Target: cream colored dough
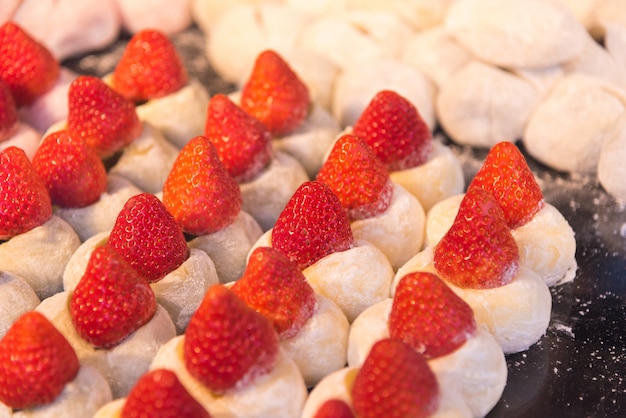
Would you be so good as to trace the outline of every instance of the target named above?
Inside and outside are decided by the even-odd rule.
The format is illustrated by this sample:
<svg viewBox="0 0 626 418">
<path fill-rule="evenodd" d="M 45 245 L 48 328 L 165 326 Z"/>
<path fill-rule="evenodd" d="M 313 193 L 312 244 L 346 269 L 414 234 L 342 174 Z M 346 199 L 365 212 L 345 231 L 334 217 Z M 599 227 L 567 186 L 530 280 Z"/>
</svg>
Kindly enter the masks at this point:
<svg viewBox="0 0 626 418">
<path fill-rule="evenodd" d="M 564 5 L 557 0 L 456 0 L 449 9 L 444 22 L 446 28 L 454 35 L 457 40 L 471 51 L 477 58 L 494 65 L 509 68 L 538 68 L 558 64 L 573 58 L 582 51 L 586 31 L 584 27 Z"/>
<path fill-rule="evenodd" d="M 623 114 L 610 129 L 604 142 L 601 149 L 598 165 L 598 178 L 602 187 L 610 194 L 620 199 L 626 200 L 626 164 L 623 163 L 626 161 L 626 114 Z"/>
<path fill-rule="evenodd" d="M 624 92 L 598 78 L 582 75 L 572 74 L 562 78 L 545 98 L 541 100 L 533 112 L 524 132 L 523 141 L 527 151 L 530 155 L 551 168 L 561 171 L 588 174 L 596 174 L 601 147 L 609 128 L 625 111 Z"/>
<path fill-rule="evenodd" d="M 487 64 L 474 60 L 465 65 L 451 76 L 446 84 L 442 86 L 436 100 L 436 110 L 439 121 L 447 134 L 457 143 L 485 148 L 489 148 L 499 142 L 504 141 L 514 142 L 521 137 L 526 123 L 534 106 L 539 98 L 535 89 L 526 80 Z"/>
<path fill-rule="evenodd" d="M 214 416 L 226 418 L 264 418 L 268 417 L 285 418 L 295 418 L 299 417 L 307 395 L 305 384 L 299 370 L 293 361 L 281 350 L 276 364 L 270 372 L 257 378 L 245 387 L 235 388 L 222 395 L 216 395 L 209 390 L 199 381 L 189 374 L 184 364 L 183 357 L 184 336 L 179 336 L 171 340 L 158 351 L 149 369 L 165 368 L 173 371 L 189 393 L 193 396 Z"/>
</svg>

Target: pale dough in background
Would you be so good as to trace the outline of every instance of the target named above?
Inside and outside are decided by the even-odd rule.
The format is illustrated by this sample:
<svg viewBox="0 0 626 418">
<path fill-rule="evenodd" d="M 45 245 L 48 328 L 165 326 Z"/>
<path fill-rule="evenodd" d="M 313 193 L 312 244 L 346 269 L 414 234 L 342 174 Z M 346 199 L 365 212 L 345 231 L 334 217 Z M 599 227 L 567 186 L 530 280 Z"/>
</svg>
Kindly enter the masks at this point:
<svg viewBox="0 0 626 418">
<path fill-rule="evenodd" d="M 532 157 L 554 169 L 567 172 L 576 172 L 595 175 L 602 143 L 606 136 L 606 132 L 612 123 L 625 112 L 624 97 L 617 88 L 597 78 L 582 75 L 572 74 L 561 79 L 551 91 L 537 106 L 531 116 L 524 133 L 523 141 L 527 151 Z"/>
<path fill-rule="evenodd" d="M 470 62 L 452 75 L 440 90 L 436 102 L 436 108 L 439 121 L 448 135 L 457 143 L 478 147 L 489 148 L 499 142 L 504 141 L 514 142 L 520 138 L 532 109 L 538 99 L 537 91 L 525 80 L 510 73 L 475 60 Z"/>
<path fill-rule="evenodd" d="M 606 138 L 601 148 L 598 166 L 598 178 L 603 188 L 611 194 L 621 199 L 626 199 L 626 114 L 623 114 L 610 128 L 606 134 Z"/>
<path fill-rule="evenodd" d="M 533 68 L 555 65 L 573 58 L 579 54 L 583 47 L 586 34 L 585 28 L 564 5 L 555 0 L 457 0 L 450 7 L 445 19 L 445 27 L 454 35 L 457 40 L 471 51 L 478 58 L 492 64 L 509 68 Z"/>
</svg>

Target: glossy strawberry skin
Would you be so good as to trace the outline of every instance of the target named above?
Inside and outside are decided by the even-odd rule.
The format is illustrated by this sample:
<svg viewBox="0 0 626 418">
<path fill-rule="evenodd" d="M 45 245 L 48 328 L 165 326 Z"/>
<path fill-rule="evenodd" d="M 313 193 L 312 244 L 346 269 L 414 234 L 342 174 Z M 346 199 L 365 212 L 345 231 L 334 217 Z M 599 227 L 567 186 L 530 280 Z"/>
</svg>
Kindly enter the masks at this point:
<svg viewBox="0 0 626 418">
<path fill-rule="evenodd" d="M 241 108 L 258 119 L 265 125 L 274 136 L 283 136 L 292 132 L 302 125 L 308 114 L 310 103 L 310 96 L 306 86 L 283 58 L 273 50 L 265 50 L 258 55 L 255 61 L 253 69 L 242 90 L 241 99 Z"/>
<path fill-rule="evenodd" d="M 10 138 L 11 136 L 17 129 L 19 120 L 17 108 L 15 101 L 9 88 L 4 81 L 0 77 L 0 142 Z"/>
<path fill-rule="evenodd" d="M 141 276 L 114 250 L 108 246 L 104 245 L 94 248 L 84 274 L 71 296 L 69 307 L 72 321 L 79 335 L 94 346 L 98 348 L 110 348 L 119 344 L 132 333 L 151 319 L 156 309 L 156 301 L 154 293 L 145 279 Z"/>
<path fill-rule="evenodd" d="M 541 189 L 527 163 L 525 158 L 518 148 L 512 142 L 500 142 L 492 147 L 487 155 L 483 164 L 469 185 L 468 189 L 476 187 L 491 193 L 502 209 L 508 226 L 513 229 L 525 224 L 545 205 Z"/>
<path fill-rule="evenodd" d="M 221 285 L 213 285 L 207 292 L 200 306 L 191 319 L 186 330 L 184 342 L 184 361 L 188 372 L 214 393 L 221 393 L 234 388 L 244 388 L 257 377 L 270 371 L 276 363 L 279 349 L 278 337 L 269 320 L 248 306 L 230 290 Z"/>
<path fill-rule="evenodd" d="M 83 207 L 96 202 L 107 189 L 107 183 L 106 170 L 102 161 L 91 146 L 87 145 L 83 138 L 71 138 L 65 129 L 50 134 L 43 139 L 33 157 L 32 162 L 35 170 L 44 182 L 51 198 L 52 204 L 65 208 Z"/>
<path fill-rule="evenodd" d="M 163 202 L 185 233 L 198 236 L 216 232 L 231 224 L 239 214 L 242 203 L 241 192 L 237 183 L 228 173 L 221 162 L 215 148 L 208 138 L 204 136 L 198 136 L 189 141 L 180 152 L 165 182 L 163 189 Z"/>
<path fill-rule="evenodd" d="M 43 181 L 37 174 L 31 162 L 22 149 L 12 146 L 0 151 L 0 214 L 0 240 L 7 240 L 15 236 L 29 231 L 47 222 L 52 217 L 52 210 L 51 199 Z"/>
<path fill-rule="evenodd" d="M 140 102 L 165 96 L 175 92 L 187 84 L 188 75 L 182 59 L 173 43 L 164 33 L 153 29 L 145 29 L 135 33 L 128 43 L 113 73 L 112 80 L 112 87 L 125 97 L 135 102 Z"/>
<path fill-rule="evenodd" d="M 377 156 L 390 172 L 408 169 L 421 165 L 428 160 L 432 147 L 432 138 L 429 127 L 424 121 L 415 106 L 404 97 L 391 90 L 382 90 L 374 96 L 353 127 L 353 134 L 362 138 L 374 151 Z"/>
<path fill-rule="evenodd" d="M 302 184 L 294 193 L 279 216 L 273 229 L 271 239 L 272 247 L 281 251 L 302 270 L 330 254 L 347 250 L 353 247 L 354 241 L 349 220 L 338 198 L 329 187 L 319 181 L 310 181 Z"/>
<path fill-rule="evenodd" d="M 0 26 L 0 77 L 9 87 L 18 107 L 30 105 L 39 97 L 50 89 L 59 77 L 60 67 L 58 62 L 44 45 L 34 39 L 22 28 L 16 23 L 9 21 Z"/>
<path fill-rule="evenodd" d="M 384 165 L 378 159 L 369 145 L 359 137 L 347 134 L 340 137 L 334 145 L 328 157 L 317 174 L 317 180 L 328 185 L 339 198 L 343 207 L 347 210 L 350 220 L 366 219 L 382 214 L 390 206 L 393 193 L 393 185 L 390 179 L 389 174 Z"/>
<path fill-rule="evenodd" d="M 107 244 L 116 251 L 136 270 L 149 282 L 156 282 L 172 271 L 178 268 L 189 257 L 189 250 L 182 230 L 160 200 L 152 194 L 146 193 L 141 193 L 130 198 L 119 213 L 110 234 Z"/>
<path fill-rule="evenodd" d="M 319 409 L 316 412 L 313 418 L 355 418 L 354 414 L 351 408 L 345 401 L 338 399 L 329 399 L 321 405 Z"/>
<path fill-rule="evenodd" d="M 400 280 L 396 289 L 389 321 L 390 336 L 403 341 L 428 359 L 437 358 L 451 353 L 462 345 L 473 336 L 476 330 L 476 324 L 471 307 L 451 290 L 446 283 L 434 274 L 426 272 L 417 272 L 408 274 Z"/>
<path fill-rule="evenodd" d="M 239 183 L 247 182 L 257 176 L 271 161 L 272 155 L 271 134 L 263 124 L 257 119 L 244 111 L 223 94 L 217 94 L 212 97 L 208 105 L 205 135 L 214 145 L 224 166 L 232 177 Z"/>
<path fill-rule="evenodd" d="M 414 418 L 427 417 L 436 411 L 439 401 L 439 389 L 437 380 L 423 356 L 401 341 L 393 339 L 384 339 L 375 343 L 356 376 L 352 390 L 354 411 L 359 418 Z"/>
<path fill-rule="evenodd" d="M 79 361 L 74 350 L 63 335 L 58 331 L 50 321 L 39 312 L 31 311 L 21 316 L 10 328 L 0 342 L 0 401 L 11 408 L 22 409 L 35 407 L 53 402 L 63 390 L 68 382 L 72 381 L 78 372 L 80 366 Z"/>
<path fill-rule="evenodd" d="M 91 76 L 78 76 L 70 85 L 68 93 L 68 106 L 67 129 L 70 136 L 83 138 L 89 145 L 93 147 L 101 158 L 106 158 L 119 151 L 139 136 L 142 130 L 142 125 L 138 117 L 134 103 L 114 91 L 99 78 Z"/>
<path fill-rule="evenodd" d="M 271 320 L 280 338 L 285 339 L 295 336 L 314 313 L 317 305 L 316 298 L 313 290 L 298 267 L 281 252 L 270 247 L 258 247 L 251 253 L 243 276 L 234 283 L 231 290 L 251 307 Z"/>
<path fill-rule="evenodd" d="M 120 418 L 210 418 L 209 414 L 196 399 L 191 396 L 173 371 L 166 369 L 155 369 L 144 374 L 137 382 L 126 398 L 124 405 L 120 414 Z"/>
<path fill-rule="evenodd" d="M 515 276 L 519 267 L 519 250 L 507 224 L 501 208 L 489 193 L 479 188 L 471 188 L 464 196 L 453 224 L 446 234 L 436 246 L 434 250 L 434 265 L 439 275 L 445 280 L 459 287 L 466 288 L 493 288 L 502 286 L 510 282 Z"/>
</svg>

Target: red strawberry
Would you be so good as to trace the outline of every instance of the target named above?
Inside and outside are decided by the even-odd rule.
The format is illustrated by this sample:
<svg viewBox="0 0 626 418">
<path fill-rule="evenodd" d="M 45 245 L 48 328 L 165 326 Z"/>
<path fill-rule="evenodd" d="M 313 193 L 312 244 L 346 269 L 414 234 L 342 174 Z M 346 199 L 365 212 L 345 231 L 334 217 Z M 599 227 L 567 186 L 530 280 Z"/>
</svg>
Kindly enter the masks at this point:
<svg viewBox="0 0 626 418">
<path fill-rule="evenodd" d="M 120 415 L 121 418 L 210 418 L 210 415 L 198 401 L 192 397 L 181 383 L 175 373 L 166 369 L 155 369 L 143 375 L 137 382 L 127 397 Z"/>
<path fill-rule="evenodd" d="M 0 151 L 0 214 L 0 240 L 7 240 L 15 236 L 26 232 L 47 222 L 52 217 L 52 207 L 50 197 L 44 183 L 35 170 L 31 162 L 21 148 L 12 146 Z"/>
<path fill-rule="evenodd" d="M 136 102 L 162 97 L 177 91 L 187 83 L 188 77 L 183 61 L 175 47 L 167 36 L 158 30 L 146 29 L 136 33 L 129 41 L 114 71 L 112 78 L 112 85 L 114 89 L 127 98 Z"/>
<path fill-rule="evenodd" d="M 70 137 L 66 130 L 50 133 L 40 144 L 32 160 L 35 170 L 44 182 L 51 198 L 52 204 L 62 207 L 81 207 L 89 205 L 99 200 L 101 194 L 107 190 L 107 180 L 105 166 L 93 148 L 87 144 L 81 137 Z"/>
<path fill-rule="evenodd" d="M 481 188 L 492 194 L 501 207 L 508 225 L 513 229 L 526 223 L 545 205 L 541 189 L 527 163 L 525 158 L 518 148 L 511 142 L 500 142 L 491 148 L 482 166 L 476 174 L 468 188 Z"/>
<path fill-rule="evenodd" d="M 119 213 L 110 234 L 107 245 L 116 251 L 149 282 L 156 282 L 172 271 L 176 269 L 188 258 L 189 252 L 183 232 L 180 227 L 161 201 L 154 194 L 143 193 L 130 198 Z"/>
<path fill-rule="evenodd" d="M 301 270 L 308 267 L 329 254 L 346 250 L 352 248 L 354 241 L 348 218 L 337 196 L 323 183 L 316 181 L 308 181 L 299 186 L 280 214 L 272 231 L 272 247 L 284 252 L 290 260 L 294 261 Z"/>
<path fill-rule="evenodd" d="M 343 135 L 334 145 L 328 157 L 317 174 L 317 180 L 327 184 L 338 197 L 352 220 L 363 219 L 373 217 L 382 213 L 389 207 L 393 193 L 393 186 L 387 170 L 364 140 L 354 135 Z"/>
<path fill-rule="evenodd" d="M 297 266 L 286 257 L 281 251 L 268 247 L 258 247 L 250 255 L 246 269 L 242 277 L 234 283 L 231 290 L 250 306 L 271 320 L 280 338 L 285 339 L 295 336 L 309 318 L 313 315 L 317 304 L 314 292 Z"/>
<path fill-rule="evenodd" d="M 19 120 L 17 109 L 15 101 L 6 83 L 0 78 L 0 142 L 10 138 L 17 128 Z"/>
<path fill-rule="evenodd" d="M 221 162 L 215 148 L 209 139 L 203 136 L 198 136 L 189 141 L 180 152 L 165 182 L 163 189 L 163 202 L 168 210 L 174 217 L 185 233 L 193 235 L 206 235 L 220 230 L 231 224 L 238 215 L 241 209 L 242 200 L 239 186 L 236 182 L 228 173 Z"/>
<path fill-rule="evenodd" d="M 230 290 L 221 285 L 213 285 L 207 292 L 200 306 L 191 319 L 186 330 L 184 342 L 184 362 L 189 373 L 201 382 L 211 391 L 221 393 L 232 388 L 244 388 L 255 378 L 268 372 L 273 368 L 277 360 L 279 349 L 278 337 L 269 320 L 248 306 Z"/>
<path fill-rule="evenodd" d="M 10 328 L 0 342 L 0 401 L 9 407 L 16 409 L 29 408 L 50 403 L 62 392 L 68 382 L 72 381 L 78 372 L 80 365 L 74 350 L 65 338 L 54 326 L 50 321 L 39 312 L 31 311 L 21 316 Z"/>
<path fill-rule="evenodd" d="M 389 321 L 390 336 L 403 341 L 428 359 L 440 357 L 452 352 L 458 348 L 474 334 L 476 327 L 473 311 L 469 305 L 452 291 L 448 285 L 434 274 L 425 272 L 417 272 L 408 274 L 401 279 L 396 289 Z"/>
<path fill-rule="evenodd" d="M 251 73 L 242 90 L 241 99 L 241 107 L 247 112 L 259 119 L 269 130 L 274 136 L 282 136 L 295 130 L 303 123 L 308 114 L 310 99 L 309 93 L 306 86 L 283 58 L 273 50 L 265 50 L 258 55 Z"/>
<path fill-rule="evenodd" d="M 156 303 L 155 296 L 147 281 L 134 270 L 115 250 L 106 245 L 97 247 L 92 253 L 84 274 L 71 296 L 70 305 L 71 319 L 79 335 L 94 346 L 102 348 L 110 348 L 116 346 L 132 333 L 150 320 L 156 310 Z"/>
<path fill-rule="evenodd" d="M 71 137 L 82 137 L 90 146 L 94 147 L 99 156 L 103 158 L 110 156 L 123 148 L 139 136 L 142 130 L 142 125 L 137 115 L 134 103 L 114 91 L 99 78 L 91 76 L 79 76 L 71 83 L 68 93 L 68 106 L 67 129 Z"/>
<path fill-rule="evenodd" d="M 345 401 L 338 399 L 329 399 L 321 405 L 313 417 L 314 418 L 354 418 L 354 414 L 351 408 Z"/>
<path fill-rule="evenodd" d="M 18 107 L 31 104 L 40 96 L 49 90 L 59 77 L 60 67 L 58 62 L 44 45 L 33 38 L 16 23 L 8 21 L 0 26 L 0 77 L 9 87 Z"/>
<path fill-rule="evenodd" d="M 377 93 L 360 116 L 353 128 L 353 134 L 363 138 L 372 148 L 378 157 L 390 172 L 412 168 L 420 165 L 427 161 L 432 148 L 432 138 L 430 130 L 413 104 L 396 92 L 388 90 L 384 90 Z"/>
<path fill-rule="evenodd" d="M 476 187 L 468 191 L 461 202 L 457 215 L 451 227 L 434 249 L 434 266 L 441 277 L 459 287 L 468 288 L 495 288 L 509 283 L 516 275 L 519 265 L 519 255 L 518 248 L 504 217 L 502 210 L 498 204 L 489 193 Z"/>
<path fill-rule="evenodd" d="M 251 180 L 264 168 L 268 165 L 272 157 L 271 134 L 261 122 L 244 111 L 223 94 L 217 94 L 211 98 L 208 107 L 205 134 L 215 146 L 221 161 L 232 177 L 239 183 Z"/>
<path fill-rule="evenodd" d="M 439 388 L 437 380 L 424 357 L 400 340 L 390 339 L 384 339 L 375 343 L 357 374 L 352 391 L 353 399 L 353 407 L 358 418 L 414 418 L 427 417 L 434 413 L 438 407 L 439 401 Z"/>
</svg>

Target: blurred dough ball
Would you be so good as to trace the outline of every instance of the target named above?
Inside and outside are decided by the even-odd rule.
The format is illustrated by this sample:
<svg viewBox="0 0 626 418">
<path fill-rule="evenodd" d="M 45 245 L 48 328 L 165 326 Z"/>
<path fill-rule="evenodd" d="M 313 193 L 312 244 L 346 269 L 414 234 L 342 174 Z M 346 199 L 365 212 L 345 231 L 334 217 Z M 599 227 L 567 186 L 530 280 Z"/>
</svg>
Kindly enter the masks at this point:
<svg viewBox="0 0 626 418">
<path fill-rule="evenodd" d="M 118 37 L 121 24 L 116 0 L 101 0 L 95 1 L 73 0 L 22 0 L 15 10 L 12 20 L 18 24 L 32 36 L 44 44 L 58 60 L 62 60 L 66 58 L 106 47 Z"/>
<path fill-rule="evenodd" d="M 524 67 L 543 67 L 557 64 L 573 58 L 580 53 L 584 46 L 585 28 L 564 5 L 556 0 L 458 0 L 451 5 L 444 23 L 457 40 L 466 47 L 476 56 L 482 60 L 495 65 L 509 68 Z"/>
<path fill-rule="evenodd" d="M 402 61 L 414 66 L 421 71 L 440 89 L 455 72 L 474 57 L 463 47 L 447 32 L 443 26 L 437 26 L 432 28 L 424 30 L 412 36 L 407 41 L 401 57 Z"/>
<path fill-rule="evenodd" d="M 617 118 L 624 114 L 626 98 L 620 90 L 597 78 L 578 74 L 571 74 L 560 79 L 547 96 L 542 99 L 533 112 L 527 125 L 523 139 L 524 145 L 530 155 L 547 166 L 560 171 L 596 174 L 601 147 L 609 128 Z"/>
<path fill-rule="evenodd" d="M 404 21 L 411 25 L 416 30 L 421 30 L 439 25 L 443 20 L 448 8 L 455 0 L 389 0 L 385 1 L 375 0 L 347 0 L 348 7 L 352 9 L 362 9 L 364 10 L 392 12 L 399 16 Z"/>
<path fill-rule="evenodd" d="M 432 130 L 435 125 L 433 102 L 434 87 L 427 77 L 414 67 L 396 60 L 388 59 L 381 59 L 372 62 L 365 66 L 357 65 L 348 68 L 339 74 L 335 83 L 332 105 L 333 116 L 337 119 L 342 127 L 352 126 L 357 120 L 376 94 L 382 90 L 393 90 L 407 99 L 415 106 L 423 119 Z"/>
<path fill-rule="evenodd" d="M 440 90 L 436 102 L 437 117 L 445 132 L 457 143 L 485 148 L 489 148 L 501 141 L 514 142 L 521 137 L 531 111 L 538 99 L 537 90 L 527 81 L 510 73 L 477 61 L 472 61 L 456 72 Z"/>
<path fill-rule="evenodd" d="M 292 48 L 295 44 L 297 38 L 309 19 L 306 15 L 291 8 L 272 3 L 255 5 L 251 4 L 237 4 L 222 13 L 214 23 L 206 35 L 206 50 L 209 61 L 221 77 L 226 81 L 240 84 L 247 76 L 258 54 L 266 49 L 273 49 L 277 52 Z"/>
<path fill-rule="evenodd" d="M 269 3 L 271 0 L 191 0 L 190 7 L 190 12 L 193 20 L 203 32 L 209 32 L 215 22 L 219 19 L 222 14 L 232 7 L 243 4 L 246 5 L 254 5 L 262 2 Z M 271 1 L 274 3 L 280 4 L 281 0 Z"/>
<path fill-rule="evenodd" d="M 622 26 L 610 23 L 609 23 L 604 26 L 605 30 L 604 44 L 607 50 L 614 60 L 616 64 L 621 70 L 624 77 L 626 77 L 626 26 Z"/>
<path fill-rule="evenodd" d="M 607 24 L 615 24 L 626 28 L 626 2 L 623 0 L 598 0 L 593 12 L 591 21 L 589 26 L 589 30 L 596 38 L 603 38 L 605 34 L 605 29 Z"/>
<path fill-rule="evenodd" d="M 413 32 L 411 28 L 392 13 L 380 13 L 362 10 L 355 10 L 340 14 L 331 14 L 319 17 L 303 29 L 297 46 L 306 50 L 313 51 L 331 61 L 341 69 L 346 69 L 358 64 L 368 65 L 372 62 L 383 59 L 399 57 L 405 41 Z"/>
<path fill-rule="evenodd" d="M 588 34 L 585 41 L 585 46 L 581 54 L 572 60 L 565 63 L 562 67 L 565 73 L 573 73 L 584 74 L 597 77 L 606 81 L 617 85 L 626 88 L 626 70 L 612 54 Z"/>
<path fill-rule="evenodd" d="M 626 199 L 626 164 L 623 163 L 626 161 L 626 112 L 612 125 L 606 135 L 606 139 L 602 145 L 598 165 L 598 179 L 603 188 L 610 194 L 621 199 Z"/>
<path fill-rule="evenodd" d="M 144 29 L 157 29 L 167 34 L 173 34 L 183 30 L 192 24 L 191 10 L 191 0 L 178 0 L 174 1 L 168 0 L 114 0 L 117 4 L 121 18 L 122 27 L 130 33 L 135 33 Z"/>
</svg>

